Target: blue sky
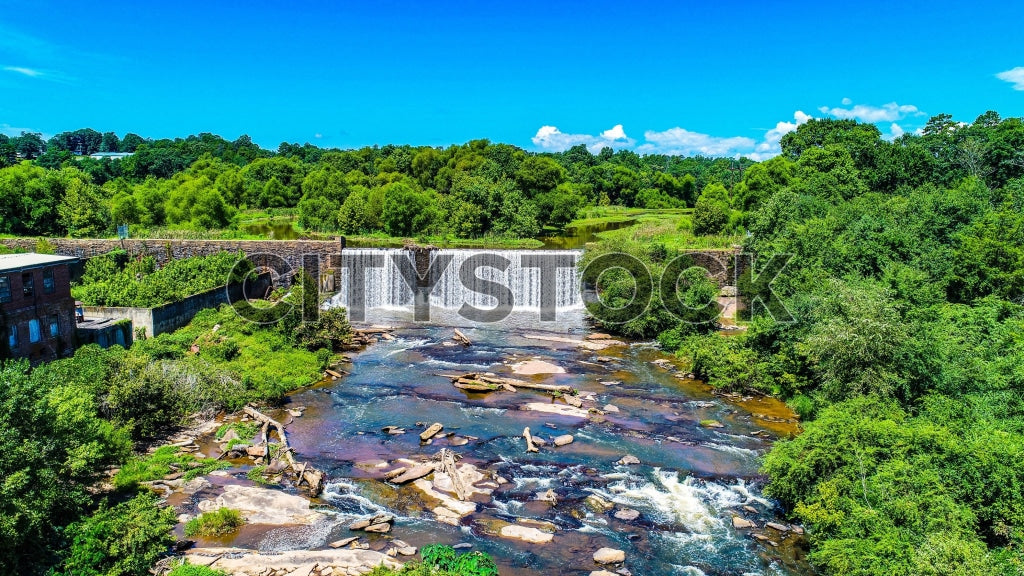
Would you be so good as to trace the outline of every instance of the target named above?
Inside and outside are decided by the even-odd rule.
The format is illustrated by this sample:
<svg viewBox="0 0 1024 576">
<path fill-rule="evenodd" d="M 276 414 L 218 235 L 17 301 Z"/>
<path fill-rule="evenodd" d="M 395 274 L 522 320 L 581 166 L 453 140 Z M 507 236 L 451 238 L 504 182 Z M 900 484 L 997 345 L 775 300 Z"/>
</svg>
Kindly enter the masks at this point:
<svg viewBox="0 0 1024 576">
<path fill-rule="evenodd" d="M 771 156 L 781 135 L 808 117 L 839 116 L 877 122 L 885 135 L 919 129 L 931 115 L 946 112 L 965 122 L 992 108 L 1005 116 L 1024 116 L 1024 2 L 699 2 L 360 2 L 189 2 L 0 2 L 0 132 L 39 131 L 46 135 L 82 127 L 160 138 L 210 131 L 231 139 L 246 133 L 263 146 L 274 148 L 282 141 L 344 147 L 386 143 L 444 145 L 482 137 L 538 150 L 556 150 L 581 142 L 595 149 L 608 144 L 647 152 Z"/>
</svg>

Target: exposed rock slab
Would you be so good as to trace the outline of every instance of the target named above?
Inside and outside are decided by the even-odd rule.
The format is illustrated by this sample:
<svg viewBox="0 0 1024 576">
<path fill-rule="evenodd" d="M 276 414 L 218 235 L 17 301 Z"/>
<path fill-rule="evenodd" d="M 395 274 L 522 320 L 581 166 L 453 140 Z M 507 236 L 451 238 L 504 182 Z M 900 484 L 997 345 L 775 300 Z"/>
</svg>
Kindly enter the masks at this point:
<svg viewBox="0 0 1024 576">
<path fill-rule="evenodd" d="M 533 359 L 521 362 L 512 365 L 513 373 L 521 375 L 554 374 L 566 373 L 565 369 L 555 364 L 542 360 Z"/>
<path fill-rule="evenodd" d="M 283 525 L 290 524 L 312 524 L 324 518 L 324 514 L 311 509 L 309 499 L 276 490 L 248 486 L 226 485 L 222 494 L 214 499 L 201 501 L 198 508 L 203 512 L 212 511 L 223 507 L 238 510 L 248 524 L 257 524 Z"/>
<path fill-rule="evenodd" d="M 625 346 L 624 342 L 612 339 L 586 340 L 549 335 L 537 334 L 526 334 L 523 338 L 552 342 L 569 344 L 574 345 L 587 350 L 598 351 L 613 346 Z"/>
<path fill-rule="evenodd" d="M 499 534 L 505 538 L 510 538 L 536 544 L 543 544 L 553 541 L 553 534 L 542 531 L 536 528 L 514 524 L 503 526 Z"/>
<path fill-rule="evenodd" d="M 548 413 L 564 416 L 579 418 L 586 418 L 590 415 L 587 410 L 567 405 L 536 402 L 526 404 L 521 408 L 524 410 Z"/>
<path fill-rule="evenodd" d="M 190 563 L 208 566 L 217 570 L 222 570 L 234 576 L 250 576 L 266 573 L 270 570 L 291 573 L 315 566 L 322 568 L 331 567 L 333 574 L 366 574 L 381 564 L 390 568 L 400 568 L 402 563 L 382 553 L 369 550 L 356 549 L 314 550 L 299 550 L 276 553 L 262 553 L 254 550 L 223 548 L 197 548 L 185 552 Z"/>
</svg>

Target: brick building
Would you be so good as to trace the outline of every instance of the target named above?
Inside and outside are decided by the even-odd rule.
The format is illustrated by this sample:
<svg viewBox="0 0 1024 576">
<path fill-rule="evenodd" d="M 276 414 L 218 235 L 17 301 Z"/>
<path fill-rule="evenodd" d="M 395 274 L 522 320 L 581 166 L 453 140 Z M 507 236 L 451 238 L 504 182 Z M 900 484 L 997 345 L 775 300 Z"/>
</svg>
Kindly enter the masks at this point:
<svg viewBox="0 0 1024 576">
<path fill-rule="evenodd" d="M 0 255 L 0 353 L 0 357 L 27 358 L 36 363 L 71 355 L 74 350 L 76 324 L 75 313 L 75 302 L 70 293 L 70 264 L 76 262 L 78 258 L 34 253 Z"/>
</svg>

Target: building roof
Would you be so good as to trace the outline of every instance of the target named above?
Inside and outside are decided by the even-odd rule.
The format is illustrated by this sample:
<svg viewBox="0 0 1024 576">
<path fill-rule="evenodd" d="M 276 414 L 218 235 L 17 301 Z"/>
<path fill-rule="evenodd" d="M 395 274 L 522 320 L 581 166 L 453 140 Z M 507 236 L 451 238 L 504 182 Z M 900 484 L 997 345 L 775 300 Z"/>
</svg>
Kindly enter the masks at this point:
<svg viewBox="0 0 1024 576">
<path fill-rule="evenodd" d="M 18 253 L 0 255 L 0 272 L 19 270 L 63 263 L 70 263 L 78 260 L 77 257 L 60 256 L 48 254 L 28 253 Z"/>
</svg>

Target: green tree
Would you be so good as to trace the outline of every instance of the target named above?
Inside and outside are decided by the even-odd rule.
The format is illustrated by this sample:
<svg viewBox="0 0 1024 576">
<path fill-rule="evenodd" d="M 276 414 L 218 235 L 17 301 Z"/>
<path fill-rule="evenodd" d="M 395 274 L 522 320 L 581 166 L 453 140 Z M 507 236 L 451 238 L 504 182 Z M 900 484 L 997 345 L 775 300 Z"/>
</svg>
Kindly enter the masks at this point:
<svg viewBox="0 0 1024 576">
<path fill-rule="evenodd" d="M 172 507 L 161 507 L 153 494 L 143 493 L 129 501 L 109 508 L 103 507 L 93 515 L 68 527 L 67 533 L 72 542 L 63 566 L 66 573 L 84 576 L 144 576 L 175 540 L 169 532 L 176 522 L 176 516 Z"/>
<path fill-rule="evenodd" d="M 730 213 L 728 193 L 724 186 L 718 183 L 708 184 L 702 192 L 695 205 L 693 213 L 693 233 L 699 235 L 719 234 L 724 231 L 729 221 Z"/>
</svg>

